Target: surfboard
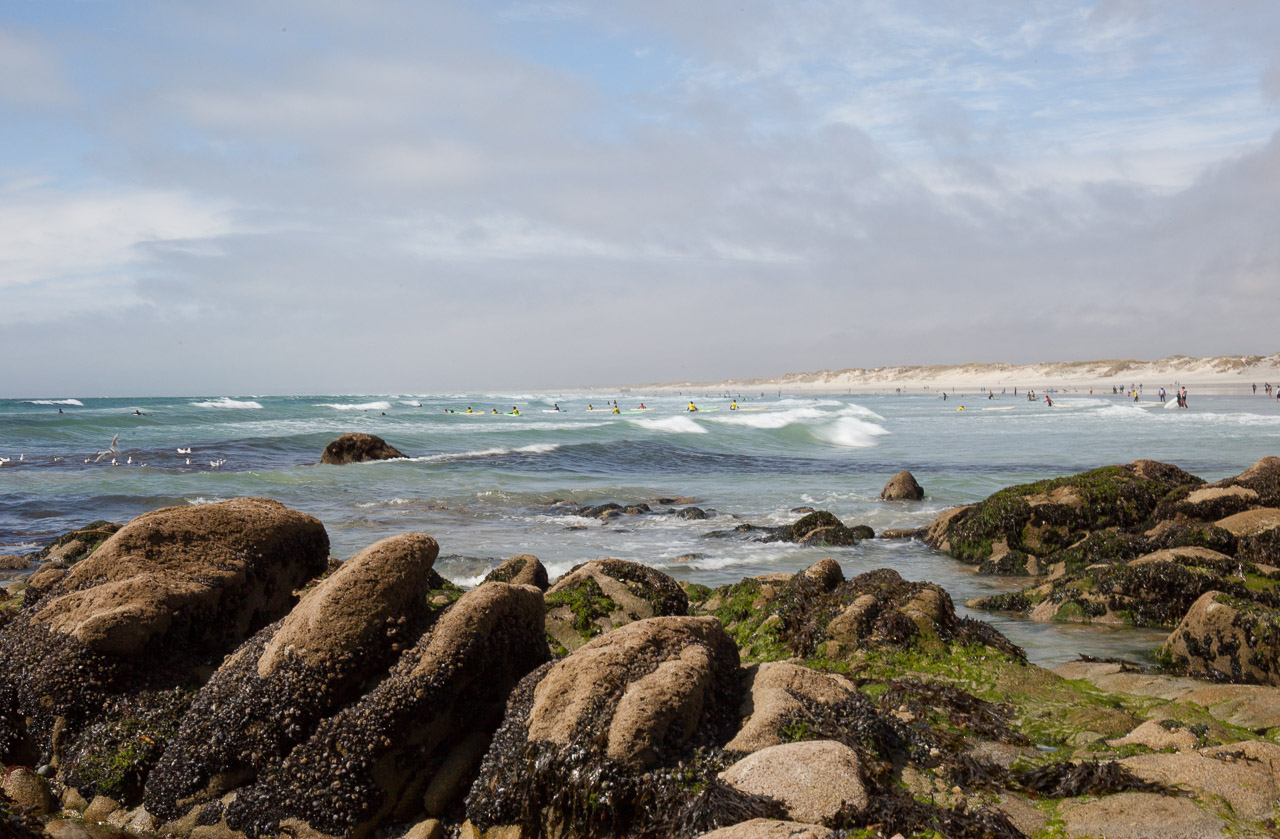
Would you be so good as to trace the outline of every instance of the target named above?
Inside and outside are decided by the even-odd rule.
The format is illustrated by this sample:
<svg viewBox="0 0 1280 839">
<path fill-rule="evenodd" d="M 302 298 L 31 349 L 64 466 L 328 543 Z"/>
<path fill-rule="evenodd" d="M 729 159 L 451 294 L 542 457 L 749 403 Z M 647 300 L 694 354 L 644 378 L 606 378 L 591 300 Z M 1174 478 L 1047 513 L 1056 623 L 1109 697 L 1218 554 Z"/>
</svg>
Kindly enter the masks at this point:
<svg viewBox="0 0 1280 839">
<path fill-rule="evenodd" d="M 980 409 L 986 411 L 1003 411 L 1014 410 L 1016 406 L 1002 406 L 998 407 L 987 407 Z"/>
</svg>

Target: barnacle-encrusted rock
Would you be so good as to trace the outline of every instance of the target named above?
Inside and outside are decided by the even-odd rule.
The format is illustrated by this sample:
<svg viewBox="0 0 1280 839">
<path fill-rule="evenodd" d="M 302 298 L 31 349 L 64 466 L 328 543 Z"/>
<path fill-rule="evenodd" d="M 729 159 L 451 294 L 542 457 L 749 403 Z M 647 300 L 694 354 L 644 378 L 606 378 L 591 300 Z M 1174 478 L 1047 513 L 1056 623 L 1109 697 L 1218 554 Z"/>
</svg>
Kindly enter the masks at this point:
<svg viewBox="0 0 1280 839">
<path fill-rule="evenodd" d="M 852 683 L 840 675 L 829 675 L 808 668 L 785 662 L 767 662 L 748 669 L 747 694 L 740 710 L 744 721 L 740 730 L 726 746 L 729 751 L 750 752 L 788 742 L 790 732 L 785 731 L 786 726 L 805 712 L 807 706 L 833 706 L 849 700 L 858 692 Z"/>
<path fill-rule="evenodd" d="M 425 534 L 405 534 L 384 539 L 358 553 L 306 595 L 285 619 L 261 631 L 227 660 L 196 697 L 177 734 L 147 782 L 146 801 L 149 812 L 166 820 L 178 818 L 193 806 L 204 804 L 256 778 L 266 767 L 278 764 L 291 749 L 313 732 L 319 720 L 358 697 L 362 682 L 383 672 L 420 633 L 430 611 L 427 601 L 438 545 Z"/>
<path fill-rule="evenodd" d="M 546 569 L 537 557 L 529 554 L 520 554 L 505 561 L 486 575 L 483 582 L 501 582 L 517 585 L 532 585 L 543 591 L 549 588 L 549 579 Z"/>
<path fill-rule="evenodd" d="M 551 639 L 566 651 L 575 650 L 597 635 L 633 621 L 653 617 L 687 615 L 688 597 L 672 578 L 661 572 L 637 563 L 618 559 L 593 560 L 575 567 L 546 592 L 547 615 L 546 630 Z"/>
<path fill-rule="evenodd" d="M 275 834 L 285 827 L 363 838 L 383 823 L 410 819 L 423 811 L 423 795 L 438 770 L 474 733 L 492 731 L 501 719 L 503 703 L 517 680 L 548 657 L 542 629 L 544 610 L 541 594 L 534 588 L 489 582 L 462 596 L 401 659 L 389 676 L 363 697 L 322 722 L 307 740 L 294 748 L 280 765 L 266 770 L 255 785 L 241 790 L 226 810 L 226 824 L 253 835 Z"/>
<path fill-rule="evenodd" d="M 203 506 L 166 508 L 141 515 L 119 530 L 89 556 L 51 578 L 34 595 L 29 588 L 21 615 L 0 628 L 0 737 L 0 757 L 23 742 L 39 756 L 56 756 L 55 730 L 64 745 L 86 717 L 101 710 L 108 695 L 182 684 L 211 658 L 220 658 L 259 628 L 285 614 L 295 601 L 293 590 L 324 569 L 329 543 L 321 522 L 266 499 L 245 498 Z"/>
<path fill-rule="evenodd" d="M 735 725 L 741 689 L 736 648 L 714 618 L 660 617 L 634 622 L 596 639 L 564 659 L 531 674 L 512 695 L 505 718 L 467 800 L 467 816 L 481 830 L 498 825 L 522 825 L 531 831 L 557 825 L 567 836 L 644 834 L 643 826 L 680 809 L 678 800 L 663 802 L 670 812 L 647 811 L 659 803 L 650 773 L 690 756 L 697 747 L 714 747 L 726 742 Z"/>
<path fill-rule="evenodd" d="M 89 555 L 112 535 L 121 529 L 121 524 L 99 520 L 59 536 L 30 558 L 37 563 L 51 562 L 66 567 Z"/>
<path fill-rule="evenodd" d="M 879 496 L 881 500 L 920 500 L 924 498 L 924 491 L 910 471 L 902 470 L 891 478 L 881 491 Z"/>
<path fill-rule="evenodd" d="M 1280 609 L 1265 607 L 1252 600 L 1218 591 L 1208 591 L 1196 600 L 1165 642 L 1161 653 L 1176 666 L 1191 673 L 1233 682 L 1280 685 Z"/>
<path fill-rule="evenodd" d="M 406 456 L 379 436 L 363 433 L 349 433 L 341 436 L 330 443 L 322 453 L 321 464 L 340 465 L 380 460 L 404 458 Z"/>
</svg>

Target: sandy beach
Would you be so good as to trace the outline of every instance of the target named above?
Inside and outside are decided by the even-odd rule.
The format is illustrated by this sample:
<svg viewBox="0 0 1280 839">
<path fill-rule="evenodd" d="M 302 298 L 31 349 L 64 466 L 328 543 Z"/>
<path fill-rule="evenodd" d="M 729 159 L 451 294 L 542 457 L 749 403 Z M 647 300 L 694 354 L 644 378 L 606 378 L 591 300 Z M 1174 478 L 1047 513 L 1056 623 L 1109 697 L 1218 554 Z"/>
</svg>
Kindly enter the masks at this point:
<svg viewBox="0 0 1280 839">
<path fill-rule="evenodd" d="M 1040 390 L 1109 392 L 1113 386 L 1123 391 L 1140 384 L 1144 394 L 1181 385 L 1198 394 L 1233 395 L 1252 393 L 1254 384 L 1261 394 L 1266 383 L 1280 384 L 1280 353 L 1263 356 L 1238 355 L 1203 358 L 1176 355 L 1152 361 L 1113 359 L 1016 365 L 998 362 L 919 366 L 891 366 L 792 373 L 770 378 L 732 379 L 716 382 L 672 382 L 635 385 L 633 389 L 664 392 L 681 391 L 732 392 L 757 390 L 790 393 L 873 393 L 926 391 L 966 393 L 990 389 L 1012 392 L 1013 388 Z"/>
</svg>

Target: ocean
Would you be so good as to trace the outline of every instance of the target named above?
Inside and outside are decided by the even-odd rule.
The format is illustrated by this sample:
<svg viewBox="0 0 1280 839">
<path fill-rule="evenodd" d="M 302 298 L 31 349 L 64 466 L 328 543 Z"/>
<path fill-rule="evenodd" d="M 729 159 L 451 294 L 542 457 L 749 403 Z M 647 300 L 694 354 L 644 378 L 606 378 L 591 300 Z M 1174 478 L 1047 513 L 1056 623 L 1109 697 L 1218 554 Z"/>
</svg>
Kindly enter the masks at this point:
<svg viewBox="0 0 1280 839">
<path fill-rule="evenodd" d="M 1191 392 L 1187 410 L 1145 394 L 1141 403 L 1110 394 L 1054 393 L 1054 408 L 1016 396 L 901 394 L 837 396 L 569 391 L 553 393 L 508 393 L 0 400 L 0 504 L 0 554 L 32 552 L 54 536 L 99 518 L 121 522 L 161 506 L 204 504 L 242 496 L 266 496 L 322 520 L 330 536 L 332 554 L 345 559 L 380 538 L 411 531 L 429 533 L 442 545 L 436 570 L 458 583 L 472 586 L 503 559 L 523 552 L 537 555 L 554 577 L 591 558 L 616 557 L 648 564 L 678 578 L 715 587 L 761 573 L 799 570 L 828 555 L 839 560 L 847 576 L 882 567 L 945 587 L 962 613 L 967 599 L 1023 586 L 1023 581 L 984 577 L 916 541 L 867 540 L 852 548 L 814 548 L 706 536 L 744 523 L 776 525 L 794 522 L 799 506 L 830 510 L 849 525 L 866 524 L 877 530 L 922 527 L 944 508 L 981 499 L 1006 486 L 1144 458 L 1171 462 L 1210 481 L 1238 473 L 1265 455 L 1280 454 L 1280 403 L 1263 396 L 1198 396 Z M 1157 631 L 1040 624 L 977 612 L 1026 649 L 1032 661 L 1051 666 L 1079 654 L 1146 656 L 1164 640 Z M 318 465 L 324 446 L 346 431 L 377 434 L 409 456 L 403 460 L 343 466 Z M 877 495 L 889 477 L 908 468 L 927 490 L 924 502 L 880 502 Z M 564 513 L 569 506 L 607 503 L 648 504 L 654 512 L 602 521 Z M 708 514 L 704 521 L 678 517 L 657 499 L 689 499 Z M 94 462 L 118 434 L 119 455 Z M 702 410 L 693 415 L 684 410 L 691 398 Z M 728 411 L 732 395 L 745 410 Z M 609 412 L 614 398 L 624 413 Z"/>
</svg>

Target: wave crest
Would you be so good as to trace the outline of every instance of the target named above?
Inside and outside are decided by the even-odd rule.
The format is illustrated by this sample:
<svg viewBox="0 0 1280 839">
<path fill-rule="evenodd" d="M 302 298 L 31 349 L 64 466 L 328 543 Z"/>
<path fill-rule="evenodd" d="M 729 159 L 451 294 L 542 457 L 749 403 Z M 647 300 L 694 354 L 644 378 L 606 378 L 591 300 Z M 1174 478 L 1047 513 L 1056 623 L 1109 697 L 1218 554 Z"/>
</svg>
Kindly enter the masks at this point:
<svg viewBox="0 0 1280 839">
<path fill-rule="evenodd" d="M 255 401 L 249 400 L 238 401 L 227 397 L 222 397 L 215 400 L 210 400 L 190 403 L 192 406 L 204 408 L 229 409 L 262 409 L 263 405 Z"/>
</svg>

